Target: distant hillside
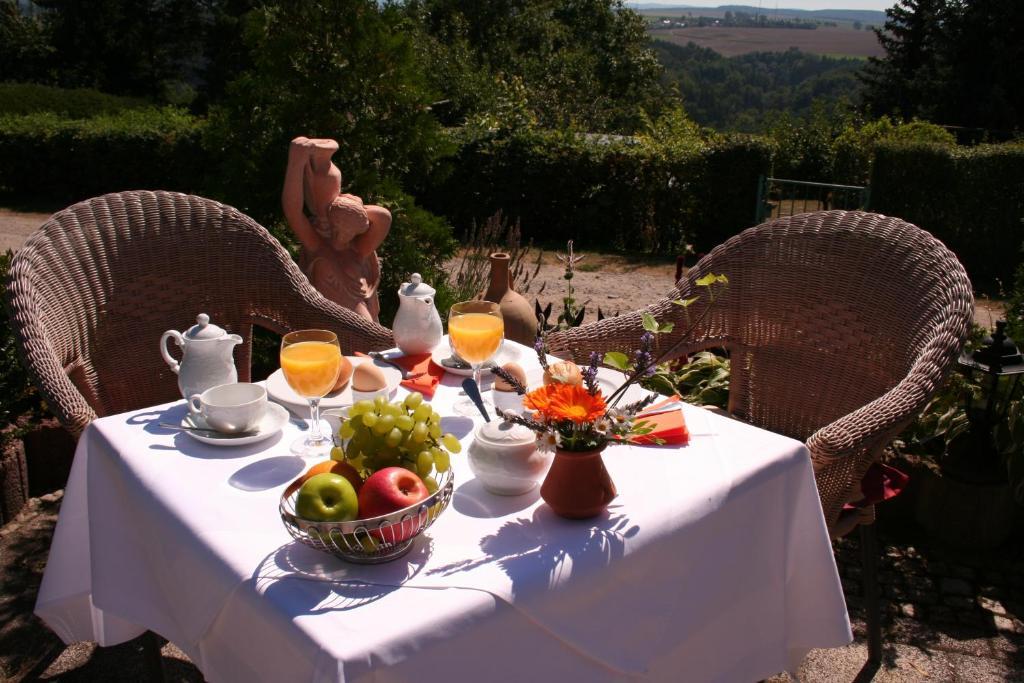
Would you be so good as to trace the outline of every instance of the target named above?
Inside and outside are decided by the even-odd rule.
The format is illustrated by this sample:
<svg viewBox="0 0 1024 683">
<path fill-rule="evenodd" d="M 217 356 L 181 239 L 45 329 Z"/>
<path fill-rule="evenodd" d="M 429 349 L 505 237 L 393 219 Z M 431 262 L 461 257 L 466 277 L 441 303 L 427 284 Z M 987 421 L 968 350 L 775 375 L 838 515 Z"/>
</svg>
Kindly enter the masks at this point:
<svg viewBox="0 0 1024 683">
<path fill-rule="evenodd" d="M 857 21 L 875 26 L 883 26 L 886 17 L 883 11 L 835 9 L 813 10 L 804 10 L 784 8 L 746 6 L 742 5 L 723 5 L 716 8 L 686 6 L 688 5 L 661 5 L 641 2 L 637 3 L 627 2 L 627 6 L 647 14 L 658 14 L 666 16 L 690 13 L 710 16 L 727 11 L 763 14 L 769 16 L 808 20 L 852 22 Z"/>
<path fill-rule="evenodd" d="M 651 44 L 665 69 L 664 81 L 677 86 L 687 113 L 700 124 L 723 130 L 762 132 L 774 117 L 786 113 L 797 116 L 808 116 L 816 99 L 827 106 L 842 102 L 852 103 L 858 99 L 861 86 L 856 76 L 863 64 L 861 60 L 825 57 L 796 50 L 752 53 L 733 57 L 725 57 L 715 51 L 692 44 L 680 45 L 657 40 Z"/>
</svg>

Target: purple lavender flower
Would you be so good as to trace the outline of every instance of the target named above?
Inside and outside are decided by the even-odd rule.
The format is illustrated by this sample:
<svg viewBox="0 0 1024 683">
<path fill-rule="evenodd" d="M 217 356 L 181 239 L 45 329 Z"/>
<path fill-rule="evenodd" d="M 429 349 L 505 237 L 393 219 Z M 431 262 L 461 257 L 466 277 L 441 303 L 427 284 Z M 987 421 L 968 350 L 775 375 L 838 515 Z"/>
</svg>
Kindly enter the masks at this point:
<svg viewBox="0 0 1024 683">
<path fill-rule="evenodd" d="M 589 365 L 583 369 L 581 373 L 586 387 L 590 395 L 596 395 L 599 388 L 596 379 L 597 379 L 598 365 L 601 356 L 596 352 L 591 352 L 589 358 Z"/>
<path fill-rule="evenodd" d="M 538 335 L 535 340 L 534 345 L 534 349 L 538 357 L 541 367 L 546 370 L 548 366 L 546 355 L 546 345 L 543 336 Z"/>
<path fill-rule="evenodd" d="M 641 376 L 650 376 L 654 374 L 657 369 L 652 365 L 653 361 L 653 357 L 649 351 L 643 349 L 639 349 L 634 352 L 634 368 L 638 371 L 643 371 Z"/>
</svg>

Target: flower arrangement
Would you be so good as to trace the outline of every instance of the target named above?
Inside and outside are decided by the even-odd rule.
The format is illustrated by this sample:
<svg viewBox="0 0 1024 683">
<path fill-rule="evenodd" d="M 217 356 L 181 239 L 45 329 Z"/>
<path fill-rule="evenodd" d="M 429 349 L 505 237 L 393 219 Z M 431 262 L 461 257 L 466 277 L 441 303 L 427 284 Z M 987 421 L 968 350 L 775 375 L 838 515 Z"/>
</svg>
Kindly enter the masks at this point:
<svg viewBox="0 0 1024 683">
<path fill-rule="evenodd" d="M 658 365 L 684 345 L 695 327 L 707 314 L 715 300 L 715 286 L 726 286 L 729 280 L 723 275 L 709 274 L 696 282 L 707 289 L 709 304 L 676 342 L 655 357 L 655 335 L 673 331 L 673 323 L 659 324 L 651 314 L 645 313 L 643 319 L 645 331 L 639 339 L 639 347 L 630 355 L 620 352 L 609 352 L 602 356 L 591 352 L 588 366 L 582 369 L 570 362 L 548 363 L 546 342 L 542 335 L 537 338 L 534 347 L 545 374 L 545 385 L 530 392 L 517 378 L 500 368 L 491 370 L 523 396 L 523 406 L 529 411 L 526 415 L 507 410 L 503 416 L 505 420 L 528 427 L 538 433 L 538 448 L 547 451 L 557 449 L 576 452 L 595 450 L 610 444 L 627 442 L 631 437 L 650 434 L 653 428 L 638 416 L 657 399 L 657 394 L 651 394 L 640 400 L 620 406 L 618 404 L 629 387 L 654 373 Z M 598 366 L 601 362 L 626 373 L 626 381 L 608 396 L 604 396 L 597 381 Z M 701 297 L 674 301 L 686 310 Z"/>
</svg>

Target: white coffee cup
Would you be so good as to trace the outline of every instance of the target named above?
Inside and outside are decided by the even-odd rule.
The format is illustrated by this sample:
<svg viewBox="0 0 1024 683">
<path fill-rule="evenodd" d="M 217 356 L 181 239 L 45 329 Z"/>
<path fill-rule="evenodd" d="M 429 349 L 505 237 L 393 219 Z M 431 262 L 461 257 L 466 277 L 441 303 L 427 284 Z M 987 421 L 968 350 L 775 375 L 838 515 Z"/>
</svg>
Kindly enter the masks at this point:
<svg viewBox="0 0 1024 683">
<path fill-rule="evenodd" d="M 256 430 L 265 414 L 267 405 L 267 392 L 262 386 L 249 383 L 232 383 L 215 386 L 199 394 L 195 394 L 188 398 L 189 409 L 193 416 L 201 415 L 210 428 L 229 434 Z"/>
</svg>

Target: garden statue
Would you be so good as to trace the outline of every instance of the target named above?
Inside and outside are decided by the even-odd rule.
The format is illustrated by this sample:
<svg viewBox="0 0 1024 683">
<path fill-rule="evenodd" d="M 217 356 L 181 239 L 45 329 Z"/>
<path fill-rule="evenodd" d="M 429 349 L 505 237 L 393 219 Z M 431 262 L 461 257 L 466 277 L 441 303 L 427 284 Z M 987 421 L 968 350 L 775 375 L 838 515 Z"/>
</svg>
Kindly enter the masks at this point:
<svg viewBox="0 0 1024 683">
<path fill-rule="evenodd" d="M 341 193 L 341 172 L 330 159 L 340 146 L 335 140 L 298 137 L 291 141 L 282 198 L 282 206 L 286 219 L 302 245 L 299 265 L 314 286 L 327 298 L 375 322 L 379 316 L 379 301 L 377 291 L 381 277 L 380 263 L 376 251 L 388 234 L 391 224 L 391 213 L 381 206 L 364 205 L 360 197 Z"/>
</svg>

